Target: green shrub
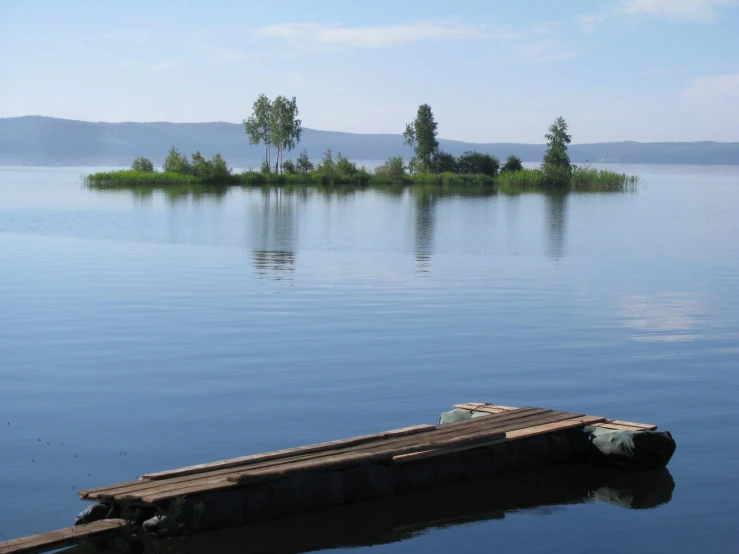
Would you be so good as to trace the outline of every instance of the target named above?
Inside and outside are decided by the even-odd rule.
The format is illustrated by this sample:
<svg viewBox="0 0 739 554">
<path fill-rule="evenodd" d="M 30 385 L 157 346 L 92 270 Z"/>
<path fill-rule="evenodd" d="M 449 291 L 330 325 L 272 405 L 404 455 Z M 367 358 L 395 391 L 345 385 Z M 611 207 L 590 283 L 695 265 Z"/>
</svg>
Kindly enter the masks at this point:
<svg viewBox="0 0 739 554">
<path fill-rule="evenodd" d="M 462 174 L 481 174 L 493 177 L 497 174 L 500 167 L 500 163 L 498 159 L 491 155 L 478 152 L 468 152 L 462 154 L 457 160 L 456 172 Z"/>
<path fill-rule="evenodd" d="M 175 146 L 172 146 L 163 164 L 163 173 L 174 173 L 184 175 L 188 175 L 192 174 L 192 168 L 186 157 L 175 148 Z"/>
<path fill-rule="evenodd" d="M 506 160 L 504 164 L 501 168 L 501 173 L 519 171 L 523 169 L 523 165 L 521 159 L 514 155 L 509 155 Z"/>
<path fill-rule="evenodd" d="M 147 158 L 141 156 L 134 159 L 131 165 L 131 170 L 147 173 L 154 173 L 154 168 L 153 163 Z"/>
</svg>

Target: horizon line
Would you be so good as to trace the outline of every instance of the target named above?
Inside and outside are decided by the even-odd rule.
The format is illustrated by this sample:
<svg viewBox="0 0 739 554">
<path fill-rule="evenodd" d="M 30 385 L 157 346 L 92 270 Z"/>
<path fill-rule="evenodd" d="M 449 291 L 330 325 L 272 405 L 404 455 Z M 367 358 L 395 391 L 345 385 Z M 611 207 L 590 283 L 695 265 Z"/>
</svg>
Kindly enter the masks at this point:
<svg viewBox="0 0 739 554">
<path fill-rule="evenodd" d="M 118 125 L 127 124 L 145 125 L 150 124 L 191 125 L 208 125 L 213 124 L 242 125 L 242 123 L 223 121 L 197 121 L 183 122 L 161 121 L 105 121 L 101 120 L 95 121 L 69 118 L 36 114 L 29 114 L 20 116 L 0 116 L 0 121 L 5 120 L 31 118 L 49 119 L 81 123 Z M 699 143 L 722 144 L 735 144 L 739 145 L 739 141 L 694 140 L 690 141 L 649 141 L 622 140 L 616 141 L 585 142 L 581 143 L 573 142 L 571 146 L 580 145 L 619 144 L 629 143 L 636 144 L 694 144 Z M 475 142 L 464 140 L 438 137 L 438 140 L 467 144 L 482 145 L 527 145 L 536 146 L 542 145 L 546 143 L 510 142 Z M 303 127 L 304 130 L 321 132 L 362 136 L 402 136 L 402 133 L 365 133 L 319 129 L 308 127 Z"/>
</svg>

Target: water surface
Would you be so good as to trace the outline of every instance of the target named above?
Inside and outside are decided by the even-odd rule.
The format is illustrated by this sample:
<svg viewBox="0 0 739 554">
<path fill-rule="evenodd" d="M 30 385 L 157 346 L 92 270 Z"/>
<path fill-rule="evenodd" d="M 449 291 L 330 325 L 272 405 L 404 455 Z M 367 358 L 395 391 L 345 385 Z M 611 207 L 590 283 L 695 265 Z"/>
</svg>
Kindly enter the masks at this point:
<svg viewBox="0 0 739 554">
<path fill-rule="evenodd" d="M 78 176 L 91 168 L 0 168 L 0 530 L 8 539 L 67 525 L 83 506 L 75 490 L 131 479 L 145 472 L 427 422 L 456 402 L 485 401 L 518 406 L 535 405 L 653 423 L 673 432 L 679 446 L 669 468 L 675 487 L 670 501 L 648 510 L 629 510 L 605 502 L 563 502 L 556 509 L 531 507 L 505 511 L 505 517 L 474 517 L 450 526 L 426 526 L 396 542 L 378 540 L 372 552 L 440 552 L 488 547 L 527 552 L 659 552 L 732 552 L 736 544 L 736 477 L 739 472 L 739 167 L 632 166 L 616 168 L 641 175 L 643 187 L 630 194 L 444 194 L 438 191 L 230 190 L 195 194 L 179 191 L 99 192 L 82 189 Z"/>
</svg>

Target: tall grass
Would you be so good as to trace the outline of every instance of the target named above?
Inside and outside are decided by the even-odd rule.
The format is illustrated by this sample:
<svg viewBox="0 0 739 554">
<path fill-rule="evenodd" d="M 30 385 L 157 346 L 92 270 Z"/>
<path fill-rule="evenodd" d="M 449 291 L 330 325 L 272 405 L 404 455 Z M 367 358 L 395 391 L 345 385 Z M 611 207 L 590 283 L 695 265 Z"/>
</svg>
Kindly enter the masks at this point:
<svg viewBox="0 0 739 554">
<path fill-rule="evenodd" d="M 124 170 L 108 172 L 100 172 L 88 175 L 84 179 L 85 184 L 92 187 L 107 188 L 128 188 L 142 186 L 190 185 L 199 183 L 200 179 L 192 175 L 188 175 L 177 173 L 167 173 L 136 171 L 138 170 Z"/>
<path fill-rule="evenodd" d="M 129 170 L 96 173 L 85 176 L 84 183 L 89 187 L 101 189 L 127 188 L 131 189 L 150 188 L 170 188 L 180 186 L 205 185 L 218 187 L 237 186 L 297 186 L 366 188 L 370 187 L 435 186 L 444 189 L 484 187 L 511 194 L 546 189 L 558 189 L 578 191 L 634 191 L 638 183 L 637 177 L 606 170 L 598 170 L 585 165 L 574 169 L 568 181 L 563 184 L 561 178 L 555 183 L 550 181 L 547 173 L 539 169 L 525 169 L 504 172 L 495 177 L 479 174 L 461 174 L 451 173 L 406 175 L 401 177 L 382 173 L 373 175 L 361 170 L 351 175 L 313 171 L 306 174 L 282 174 L 250 172 L 220 176 L 217 180 L 200 178 L 193 175 L 168 172 L 148 172 Z"/>
<path fill-rule="evenodd" d="M 637 176 L 631 176 L 609 170 L 598 170 L 587 165 L 577 167 L 573 170 L 571 178 L 571 189 L 583 191 L 615 191 L 619 192 L 636 190 L 639 180 Z"/>
<path fill-rule="evenodd" d="M 504 172 L 497 176 L 496 183 L 499 191 L 512 194 L 532 190 L 537 190 L 545 187 L 545 178 L 543 173 L 538 169 L 529 169 L 525 168 L 520 170 Z"/>
</svg>

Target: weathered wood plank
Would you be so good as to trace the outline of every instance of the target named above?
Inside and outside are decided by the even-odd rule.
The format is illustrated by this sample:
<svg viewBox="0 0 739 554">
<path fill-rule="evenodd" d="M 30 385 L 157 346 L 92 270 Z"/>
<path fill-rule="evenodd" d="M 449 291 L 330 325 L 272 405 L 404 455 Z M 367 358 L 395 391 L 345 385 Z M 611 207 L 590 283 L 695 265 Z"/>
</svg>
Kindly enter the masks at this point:
<svg viewBox="0 0 739 554">
<path fill-rule="evenodd" d="M 480 403 L 469 403 L 465 404 L 456 404 L 453 406 L 454 408 L 472 411 L 484 412 L 494 414 L 502 413 L 508 411 L 516 410 L 518 408 L 512 407 L 499 405 Z"/>
<path fill-rule="evenodd" d="M 617 425 L 627 426 L 631 427 L 640 428 L 646 430 L 655 430 L 659 427 L 656 425 L 648 424 L 631 422 L 619 420 L 607 420 L 607 423 Z"/>
<path fill-rule="evenodd" d="M 268 461 L 288 458 L 300 455 L 322 452 L 363 444 L 374 441 L 380 441 L 392 438 L 408 436 L 435 430 L 437 426 L 431 425 L 418 425 L 409 427 L 378 433 L 331 441 L 305 446 L 252 455 L 160 472 L 145 474 L 139 479 L 144 480 L 161 480 L 208 472 L 216 470 L 248 465 Z"/>
<path fill-rule="evenodd" d="M 389 449 L 376 452 L 338 456 L 326 460 L 305 462 L 300 464 L 294 464 L 275 470 L 270 468 L 260 471 L 248 471 L 229 477 L 228 481 L 240 484 L 245 484 L 287 477 L 308 472 L 329 470 L 339 467 L 350 467 L 391 460 L 395 453 L 401 454 L 405 452 L 417 450 L 417 446 L 410 446 L 399 449 Z M 438 446 L 461 445 L 488 440 L 504 438 L 505 432 L 492 431 L 478 434 L 471 437 L 462 437 L 442 440 L 436 443 Z M 344 459 L 348 459 L 348 463 L 343 463 Z"/>
<path fill-rule="evenodd" d="M 643 423 L 639 423 L 620 420 L 615 420 L 607 419 L 605 423 L 598 425 L 598 426 L 616 430 L 636 430 L 640 429 L 653 431 L 657 429 L 657 425 Z M 453 408 L 465 409 L 463 410 L 482 412 L 496 414 L 511 410 L 516 410 L 517 408 L 513 407 L 483 403 L 468 403 L 464 404 L 455 404 Z"/>
<path fill-rule="evenodd" d="M 396 437 L 384 440 L 346 447 L 342 452 L 350 452 L 363 451 L 371 448 L 395 446 L 412 442 L 426 441 L 427 437 L 458 436 L 475 433 L 479 430 L 510 421 L 517 420 L 527 421 L 539 415 L 555 413 L 550 410 L 534 408 L 523 408 L 515 411 L 498 416 L 479 418 L 475 420 L 437 426 L 434 430 L 420 434 L 403 437 Z M 138 481 L 87 491 L 82 491 L 83 498 L 99 500 L 120 499 L 133 499 L 146 493 L 154 487 L 167 486 L 180 486 L 204 479 L 213 479 L 217 481 L 219 476 L 231 475 L 239 472 L 241 467 L 234 467 L 200 474 L 196 474 L 159 481 Z M 257 463 L 248 466 L 253 469 L 268 467 L 305 460 L 321 458 L 335 453 L 334 449 L 326 452 L 314 453 L 293 457 Z"/>
<path fill-rule="evenodd" d="M 126 524 L 125 520 L 115 519 L 107 519 L 88 524 L 56 530 L 36 535 L 0 542 L 0 554 L 30 554 L 44 552 L 74 545 L 84 540 L 101 537 L 107 535 L 112 534 Z"/>
<path fill-rule="evenodd" d="M 483 442 L 466 445 L 458 447 L 433 449 L 401 455 L 393 457 L 392 462 L 396 464 L 440 456 L 472 449 L 481 448 L 505 442 L 509 440 L 514 440 L 557 431 L 581 427 L 602 421 L 606 418 L 596 416 L 586 416 L 573 419 L 569 419 L 558 422 L 545 424 L 512 431 L 506 433 L 505 437 Z"/>
<path fill-rule="evenodd" d="M 627 425 L 612 423 L 605 422 L 601 423 L 594 424 L 595 427 L 599 427 L 612 430 L 637 431 L 652 431 L 657 429 L 657 426 L 642 426 L 638 427 Z"/>
<path fill-rule="evenodd" d="M 395 454 L 415 451 L 419 447 L 415 445 L 403 448 L 377 449 L 373 451 L 333 456 L 326 459 L 287 464 L 280 467 L 269 467 L 258 470 L 247 471 L 228 476 L 220 476 L 215 479 L 191 483 L 188 487 L 171 490 L 165 487 L 159 490 L 148 491 L 145 495 L 138 497 L 141 502 L 149 504 L 159 502 L 173 497 L 190 495 L 201 492 L 226 488 L 285 478 L 308 472 L 328 471 L 337 469 L 374 463 L 389 463 Z M 456 437 L 440 439 L 431 446 L 453 445 L 504 437 L 504 432 L 496 431 L 486 431 L 473 436 Z M 128 500 L 137 500 L 132 497 Z"/>
</svg>

